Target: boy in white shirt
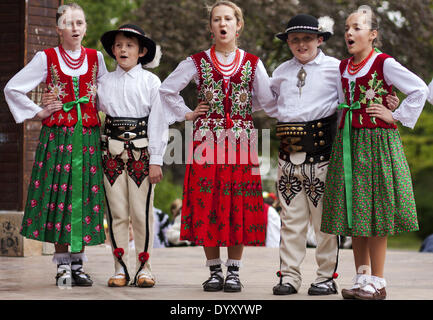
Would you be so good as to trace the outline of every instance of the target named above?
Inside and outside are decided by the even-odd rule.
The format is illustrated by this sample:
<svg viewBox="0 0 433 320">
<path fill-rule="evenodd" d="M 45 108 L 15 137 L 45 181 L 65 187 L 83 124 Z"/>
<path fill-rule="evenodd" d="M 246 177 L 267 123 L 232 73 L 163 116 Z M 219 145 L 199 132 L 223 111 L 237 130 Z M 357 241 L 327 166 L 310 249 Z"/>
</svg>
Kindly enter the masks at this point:
<svg viewBox="0 0 433 320">
<path fill-rule="evenodd" d="M 109 232 L 115 261 L 115 273 L 108 281 L 108 286 L 113 287 L 126 286 L 131 279 L 132 284 L 141 287 L 153 287 L 156 279 L 152 276 L 149 256 L 153 245 L 154 234 L 153 225 L 153 185 L 162 179 L 162 165 L 166 142 L 163 137 L 167 134 L 168 126 L 164 117 L 158 91 L 161 82 L 157 76 L 141 67 L 149 67 L 151 62 L 159 59 L 155 42 L 147 37 L 142 29 L 136 25 L 127 24 L 102 35 L 101 41 L 107 53 L 117 61 L 118 65 L 115 71 L 104 75 L 98 84 L 99 109 L 106 114 L 104 133 L 102 139 L 104 182 L 107 199 Z M 130 219 L 133 227 L 136 256 L 135 278 L 131 278 L 127 268 L 128 256 L 129 223 Z"/>
<path fill-rule="evenodd" d="M 310 216 L 316 237 L 317 246 L 315 250 L 316 261 L 318 265 L 316 280 L 311 285 L 308 291 L 308 295 L 326 295 L 338 293 L 335 281 L 338 262 L 339 237 L 320 232 L 322 209 L 322 202 L 328 165 L 332 144 L 336 133 L 337 117 L 339 73 L 340 60 L 325 55 L 318 47 L 332 36 L 333 20 L 327 16 L 319 19 L 305 14 L 299 14 L 290 20 L 285 31 L 275 35 L 281 40 L 287 43 L 294 57 L 280 65 L 272 74 L 272 89 L 278 96 L 278 114 L 277 135 L 281 140 L 279 154 L 278 185 L 278 194 L 282 209 L 281 214 L 280 270 L 277 274 L 281 279 L 273 289 L 274 295 L 285 295 L 297 293 L 301 285 L 300 266 L 305 256 L 308 227 Z"/>
</svg>

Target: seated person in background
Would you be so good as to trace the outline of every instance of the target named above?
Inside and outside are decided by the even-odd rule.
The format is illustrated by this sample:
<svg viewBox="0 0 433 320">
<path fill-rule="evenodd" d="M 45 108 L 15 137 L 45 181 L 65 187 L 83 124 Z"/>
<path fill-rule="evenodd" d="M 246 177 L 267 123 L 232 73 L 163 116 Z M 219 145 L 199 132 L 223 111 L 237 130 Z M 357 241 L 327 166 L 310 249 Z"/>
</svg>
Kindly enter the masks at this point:
<svg viewBox="0 0 433 320">
<path fill-rule="evenodd" d="M 172 202 L 171 208 L 173 223 L 169 225 L 166 231 L 166 235 L 168 242 L 168 246 L 174 247 L 179 246 L 187 246 L 191 245 L 191 242 L 186 240 L 180 240 L 181 217 L 182 201 L 181 199 L 177 199 Z"/>
</svg>

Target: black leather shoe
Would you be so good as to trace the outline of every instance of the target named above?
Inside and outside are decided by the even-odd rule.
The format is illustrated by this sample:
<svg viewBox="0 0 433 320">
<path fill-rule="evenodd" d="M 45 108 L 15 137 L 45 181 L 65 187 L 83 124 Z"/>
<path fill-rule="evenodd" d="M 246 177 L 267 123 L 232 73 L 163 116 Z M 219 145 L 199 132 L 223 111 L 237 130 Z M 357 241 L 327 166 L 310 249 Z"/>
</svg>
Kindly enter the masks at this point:
<svg viewBox="0 0 433 320">
<path fill-rule="evenodd" d="M 55 278 L 56 280 L 56 286 L 61 287 L 70 287 L 72 286 L 72 282 L 70 266 L 68 265 L 64 265 L 63 268 L 58 269 L 58 271 Z"/>
<path fill-rule="evenodd" d="M 208 280 L 207 280 L 202 284 L 203 286 L 203 290 L 208 292 L 212 292 L 221 291 L 223 288 L 224 284 L 224 280 L 219 274 L 219 272 L 222 272 L 221 268 L 217 270 L 211 270 L 211 275 Z"/>
<path fill-rule="evenodd" d="M 273 287 L 273 294 L 276 295 L 285 295 L 296 294 L 297 292 L 297 291 L 291 284 L 287 283 L 280 283 Z"/>
<path fill-rule="evenodd" d="M 326 281 L 319 283 L 312 283 L 309 289 L 308 292 L 309 295 L 325 295 L 336 294 L 338 293 L 337 289 L 336 284 L 333 280 L 326 280 Z"/>
<path fill-rule="evenodd" d="M 79 270 L 72 270 L 72 286 L 92 286 L 93 282 L 88 274 L 84 273 L 82 269 L 77 269 Z"/>
<path fill-rule="evenodd" d="M 227 270 L 227 274 L 224 285 L 224 292 L 240 292 L 242 287 L 242 285 L 239 278 L 239 267 L 231 266 L 229 266 Z"/>
</svg>

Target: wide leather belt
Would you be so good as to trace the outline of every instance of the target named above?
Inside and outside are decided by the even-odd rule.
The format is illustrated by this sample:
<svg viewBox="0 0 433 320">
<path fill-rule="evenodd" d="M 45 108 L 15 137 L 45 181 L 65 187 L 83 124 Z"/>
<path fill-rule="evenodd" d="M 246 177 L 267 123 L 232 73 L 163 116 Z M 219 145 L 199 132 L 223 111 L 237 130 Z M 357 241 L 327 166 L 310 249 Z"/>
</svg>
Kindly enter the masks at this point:
<svg viewBox="0 0 433 320">
<path fill-rule="evenodd" d="M 307 122 L 299 122 L 277 123 L 276 132 L 277 137 L 281 139 L 279 151 L 279 157 L 288 162 L 291 154 L 299 152 L 306 153 L 305 162 L 310 163 L 315 163 L 329 160 L 333 141 L 336 133 L 337 123 L 337 115 L 336 113 L 331 116 L 318 120 Z"/>
<path fill-rule="evenodd" d="M 143 138 L 147 138 L 147 127 L 148 117 L 140 118 L 113 117 L 112 117 L 107 115 L 105 122 L 104 134 L 112 139 L 120 140 L 125 141 L 133 140 Z"/>
</svg>

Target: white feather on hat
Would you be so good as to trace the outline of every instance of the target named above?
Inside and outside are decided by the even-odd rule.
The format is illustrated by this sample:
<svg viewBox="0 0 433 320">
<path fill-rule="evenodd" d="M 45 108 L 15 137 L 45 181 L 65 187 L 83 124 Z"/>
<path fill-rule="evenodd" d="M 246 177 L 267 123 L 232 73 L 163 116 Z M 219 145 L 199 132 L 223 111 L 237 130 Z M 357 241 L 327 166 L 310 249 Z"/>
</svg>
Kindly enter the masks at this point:
<svg viewBox="0 0 433 320">
<path fill-rule="evenodd" d="M 323 16 L 325 17 L 321 17 L 318 19 L 319 25 L 319 29 L 317 29 L 321 32 L 328 32 L 332 34 L 333 34 L 333 31 L 334 21 L 331 17 L 327 16 Z"/>
<path fill-rule="evenodd" d="M 161 57 L 162 57 L 162 53 L 160 45 L 156 45 L 155 55 L 154 59 L 150 62 L 144 65 L 143 64 L 143 68 L 155 68 L 159 66 Z"/>
</svg>

